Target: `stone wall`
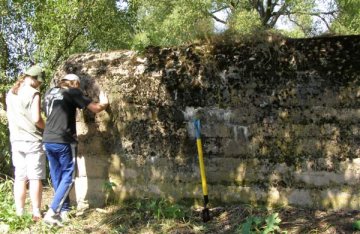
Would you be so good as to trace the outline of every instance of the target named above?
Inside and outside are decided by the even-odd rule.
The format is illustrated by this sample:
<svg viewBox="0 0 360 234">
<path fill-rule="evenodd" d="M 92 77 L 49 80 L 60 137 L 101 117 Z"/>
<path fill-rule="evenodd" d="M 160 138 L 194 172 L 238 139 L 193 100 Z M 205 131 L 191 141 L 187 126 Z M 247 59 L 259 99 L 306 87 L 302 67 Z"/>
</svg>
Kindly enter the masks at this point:
<svg viewBox="0 0 360 234">
<path fill-rule="evenodd" d="M 127 199 L 139 197 L 163 197 L 171 199 L 202 199 L 201 183 L 194 135 L 193 120 L 199 118 L 202 124 L 202 138 L 210 201 L 225 202 L 244 202 L 253 204 L 310 206 L 314 207 L 360 209 L 360 146 L 360 112 L 358 98 L 360 94 L 360 36 L 347 36 L 304 39 L 280 39 L 248 43 L 219 43 L 172 48 L 150 47 L 143 55 L 130 51 L 113 51 L 105 53 L 90 53 L 73 55 L 56 71 L 55 80 L 67 72 L 74 72 L 81 77 L 82 87 L 89 96 L 96 98 L 100 89 L 104 89 L 109 95 L 111 104 L 106 111 L 95 115 L 85 111 L 79 114 L 78 132 L 80 141 L 78 162 L 79 170 L 76 185 L 76 198 L 80 204 L 87 201 L 94 206 L 104 205 L 109 196 L 119 199 Z"/>
</svg>

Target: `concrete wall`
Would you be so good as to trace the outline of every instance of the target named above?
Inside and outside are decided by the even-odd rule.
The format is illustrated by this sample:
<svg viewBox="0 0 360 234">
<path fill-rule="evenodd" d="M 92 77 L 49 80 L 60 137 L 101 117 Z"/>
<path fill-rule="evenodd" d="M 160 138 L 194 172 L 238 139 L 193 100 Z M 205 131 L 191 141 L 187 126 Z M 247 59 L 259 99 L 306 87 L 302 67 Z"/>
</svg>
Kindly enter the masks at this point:
<svg viewBox="0 0 360 234">
<path fill-rule="evenodd" d="M 210 201 L 264 203 L 268 205 L 293 205 L 341 209 L 339 208 L 360 209 L 359 183 L 360 171 L 359 127 L 360 113 L 358 98 L 360 94 L 359 82 L 360 36 L 303 39 L 275 39 L 249 43 L 221 43 L 172 48 L 150 47 L 143 55 L 130 51 L 113 51 L 106 53 L 90 53 L 73 55 L 56 73 L 55 80 L 67 72 L 74 72 L 81 77 L 82 87 L 89 96 L 96 98 L 100 89 L 104 89 L 109 95 L 111 103 L 106 112 L 95 115 L 86 111 L 79 113 L 78 132 L 80 141 L 78 162 L 79 168 L 76 186 L 76 198 L 80 205 L 103 206 L 110 196 L 119 199 L 158 196 L 174 199 L 202 199 L 201 183 L 194 135 L 193 120 L 199 118 L 202 124 L 202 138 Z"/>
</svg>

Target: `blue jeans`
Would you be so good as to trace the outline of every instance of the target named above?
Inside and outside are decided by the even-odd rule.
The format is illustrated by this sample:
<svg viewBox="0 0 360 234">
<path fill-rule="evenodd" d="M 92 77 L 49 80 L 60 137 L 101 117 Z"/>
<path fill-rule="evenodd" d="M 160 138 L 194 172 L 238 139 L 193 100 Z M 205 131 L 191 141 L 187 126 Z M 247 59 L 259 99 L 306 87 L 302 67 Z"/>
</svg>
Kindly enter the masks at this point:
<svg viewBox="0 0 360 234">
<path fill-rule="evenodd" d="M 74 182 L 75 176 L 75 167 L 76 149 L 76 145 L 63 143 L 44 143 L 46 154 L 49 162 L 50 172 L 51 179 L 55 193 L 50 207 L 53 211 L 57 213 L 62 211 L 66 211 L 70 210 L 70 204 L 69 193 L 71 189 Z"/>
</svg>

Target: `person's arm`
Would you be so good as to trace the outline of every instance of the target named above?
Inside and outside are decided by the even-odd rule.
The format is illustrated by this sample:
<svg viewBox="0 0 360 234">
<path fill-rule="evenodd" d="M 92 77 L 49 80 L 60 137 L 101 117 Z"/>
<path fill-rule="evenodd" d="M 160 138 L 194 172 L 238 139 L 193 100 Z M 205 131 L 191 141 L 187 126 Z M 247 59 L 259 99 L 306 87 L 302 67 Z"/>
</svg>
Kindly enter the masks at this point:
<svg viewBox="0 0 360 234">
<path fill-rule="evenodd" d="M 40 94 L 38 93 L 36 93 L 33 98 L 33 101 L 31 105 L 31 113 L 32 119 L 35 123 L 38 128 L 43 129 L 45 128 L 45 123 L 41 115 L 40 106 L 41 105 Z"/>
<path fill-rule="evenodd" d="M 94 113 L 98 113 L 106 109 L 109 103 L 107 95 L 102 91 L 100 91 L 99 98 L 99 102 L 92 102 L 89 104 L 88 104 L 87 108 Z"/>
</svg>

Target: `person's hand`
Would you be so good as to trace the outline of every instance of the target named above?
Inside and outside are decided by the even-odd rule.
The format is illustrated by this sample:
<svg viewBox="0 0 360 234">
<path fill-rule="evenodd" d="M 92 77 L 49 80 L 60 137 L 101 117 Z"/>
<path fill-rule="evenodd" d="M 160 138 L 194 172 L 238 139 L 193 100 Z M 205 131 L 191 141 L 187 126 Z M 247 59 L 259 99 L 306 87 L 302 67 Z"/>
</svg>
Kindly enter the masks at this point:
<svg viewBox="0 0 360 234">
<path fill-rule="evenodd" d="M 99 97 L 99 101 L 92 101 L 87 107 L 88 109 L 94 113 L 98 113 L 106 109 L 109 103 L 108 97 L 107 96 L 105 92 L 101 91 L 100 90 Z"/>
<path fill-rule="evenodd" d="M 109 103 L 108 97 L 107 96 L 105 92 L 101 91 L 100 90 L 99 97 L 99 104 L 102 110 L 105 110 L 107 107 Z"/>
<path fill-rule="evenodd" d="M 99 103 L 102 105 L 108 105 L 109 103 L 108 97 L 107 96 L 105 92 L 101 91 L 100 90 L 99 97 Z"/>
</svg>

